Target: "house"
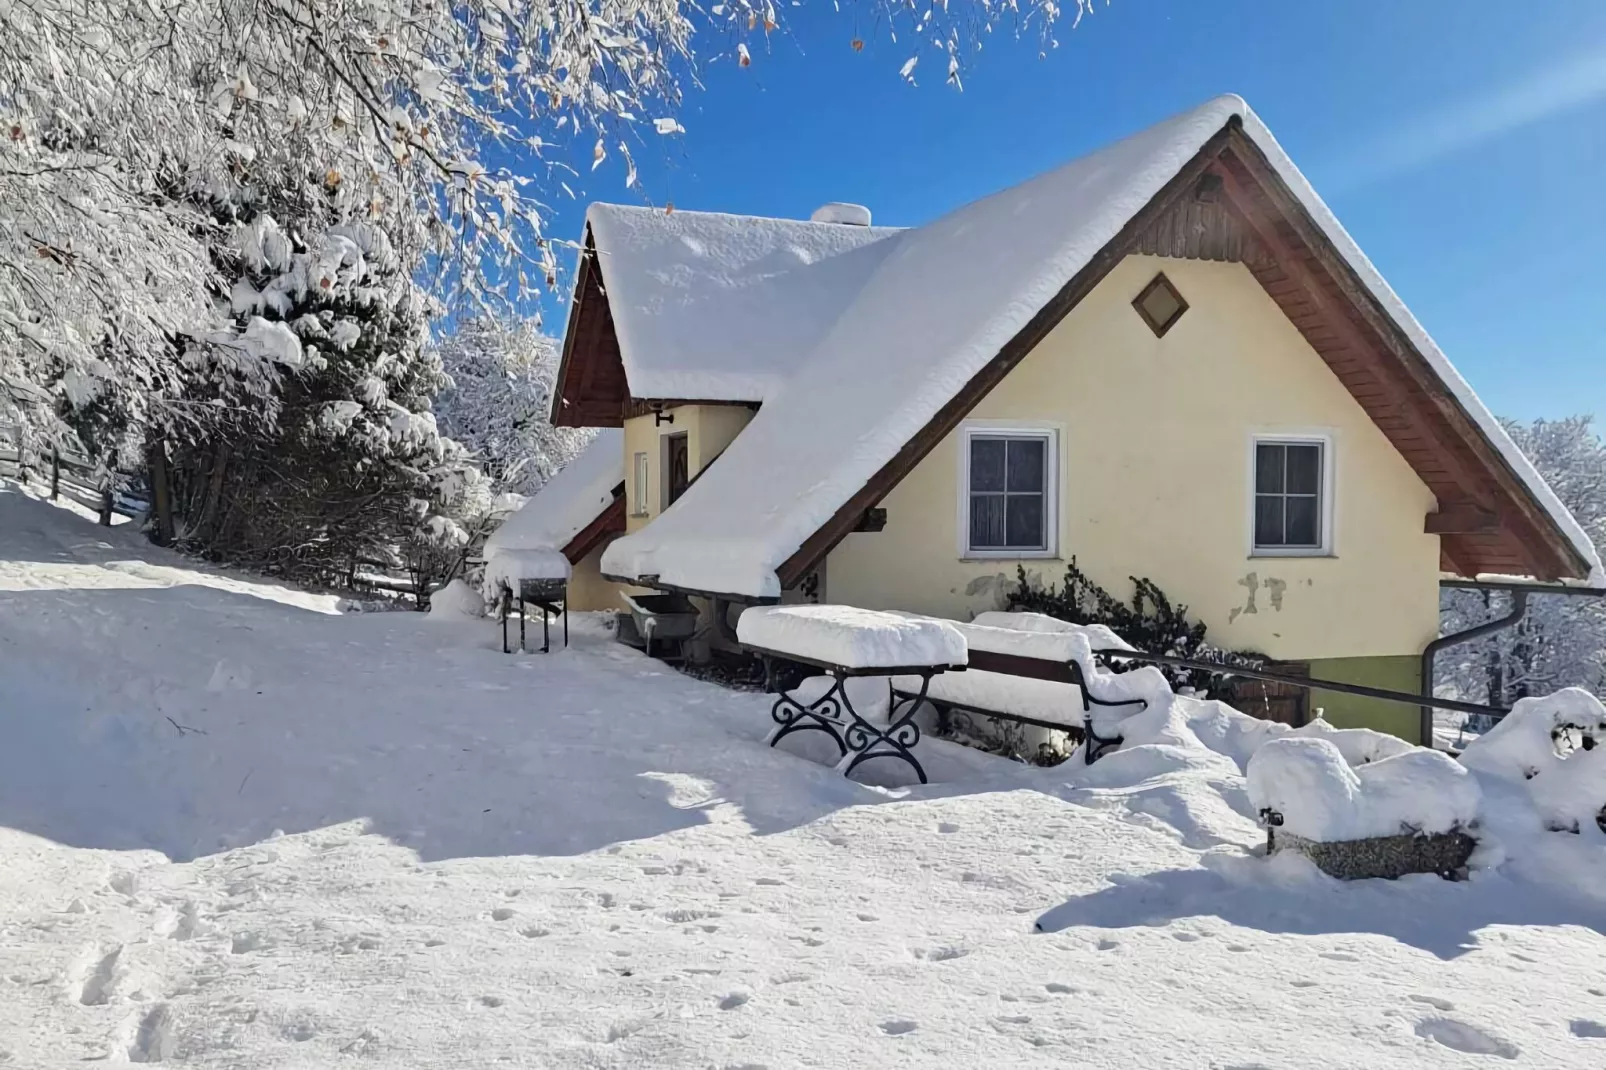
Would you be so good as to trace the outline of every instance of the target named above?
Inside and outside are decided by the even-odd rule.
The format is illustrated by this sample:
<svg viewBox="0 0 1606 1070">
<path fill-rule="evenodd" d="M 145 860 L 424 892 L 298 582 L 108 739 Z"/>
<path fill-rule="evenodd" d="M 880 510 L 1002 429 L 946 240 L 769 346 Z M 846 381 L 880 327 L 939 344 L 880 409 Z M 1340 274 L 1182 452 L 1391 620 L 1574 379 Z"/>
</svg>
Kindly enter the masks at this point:
<svg viewBox="0 0 1606 1070">
<path fill-rule="evenodd" d="M 1145 576 L 1207 624 L 1213 643 L 1305 666 L 1313 677 L 1416 692 L 1421 651 L 1438 633 L 1441 578 L 1502 576 L 1560 585 L 1606 585 L 1592 544 L 1243 101 L 1228 95 L 915 229 L 872 228 L 866 210 L 834 204 L 800 221 L 593 204 L 589 211 L 552 418 L 559 425 L 616 428 L 623 502 L 592 500 L 611 516 L 576 574 L 702 597 L 721 626 L 734 605 L 802 598 L 963 618 L 1001 604 L 1021 568 L 1055 582 L 1069 559 L 1119 597 Z M 1318 691 L 1311 701 L 1336 723 L 1369 725 L 1416 737 L 1411 708 Z"/>
</svg>

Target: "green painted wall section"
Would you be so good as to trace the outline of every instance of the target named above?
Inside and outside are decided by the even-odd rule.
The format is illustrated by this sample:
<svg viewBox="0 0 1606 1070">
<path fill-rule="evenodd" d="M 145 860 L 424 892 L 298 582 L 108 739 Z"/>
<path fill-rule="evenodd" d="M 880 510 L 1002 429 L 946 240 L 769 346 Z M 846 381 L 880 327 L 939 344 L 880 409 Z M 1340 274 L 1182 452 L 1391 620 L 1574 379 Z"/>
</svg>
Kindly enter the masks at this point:
<svg viewBox="0 0 1606 1070">
<path fill-rule="evenodd" d="M 1324 718 L 1336 727 L 1364 727 L 1386 732 L 1413 742 L 1420 742 L 1420 716 L 1418 707 L 1329 691 L 1313 690 L 1309 697 L 1309 708 L 1313 717 L 1320 707 Z M 1416 694 L 1420 680 L 1420 658 L 1414 655 L 1334 659 L 1312 659 L 1310 663 L 1310 677 Z"/>
</svg>

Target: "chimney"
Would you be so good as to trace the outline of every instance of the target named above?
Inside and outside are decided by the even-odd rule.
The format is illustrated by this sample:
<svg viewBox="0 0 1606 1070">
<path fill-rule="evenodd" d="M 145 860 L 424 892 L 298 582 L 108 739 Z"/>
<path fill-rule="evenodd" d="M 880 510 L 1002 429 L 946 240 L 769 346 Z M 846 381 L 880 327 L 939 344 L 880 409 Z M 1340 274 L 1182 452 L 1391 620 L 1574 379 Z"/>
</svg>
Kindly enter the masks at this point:
<svg viewBox="0 0 1606 1070">
<path fill-rule="evenodd" d="M 829 223 L 867 227 L 871 225 L 871 212 L 866 206 L 841 202 L 830 202 L 819 207 L 812 212 L 810 220 L 814 222 Z"/>
</svg>

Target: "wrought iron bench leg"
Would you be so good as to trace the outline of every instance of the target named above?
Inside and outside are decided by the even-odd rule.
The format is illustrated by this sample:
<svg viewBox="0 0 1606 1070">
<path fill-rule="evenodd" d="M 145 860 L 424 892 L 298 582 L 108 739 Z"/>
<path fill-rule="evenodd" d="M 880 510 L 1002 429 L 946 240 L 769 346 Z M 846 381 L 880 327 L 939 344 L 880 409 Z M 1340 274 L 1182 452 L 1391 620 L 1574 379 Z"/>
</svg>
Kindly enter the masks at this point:
<svg viewBox="0 0 1606 1070">
<path fill-rule="evenodd" d="M 877 757 L 898 757 L 913 767 L 922 785 L 929 782 L 923 768 L 911 751 L 920 739 L 920 730 L 914 719 L 924 703 L 933 672 L 922 673 L 920 691 L 908 704 L 905 713 L 894 719 L 895 710 L 889 706 L 889 726 L 884 730 L 863 719 L 852 706 L 843 691 L 843 705 L 852 720 L 843 737 L 847 749 L 837 767 L 845 776 L 865 761 Z"/>
<path fill-rule="evenodd" d="M 782 738 L 795 732 L 812 730 L 824 732 L 835 742 L 845 759 L 850 750 L 839 728 L 844 724 L 843 710 L 851 712 L 842 678 L 833 675 L 833 684 L 820 698 L 805 706 L 783 691 L 779 692 L 770 714 L 776 725 L 765 741 L 773 748 Z M 771 668 L 766 658 L 766 679 L 771 679 Z"/>
</svg>

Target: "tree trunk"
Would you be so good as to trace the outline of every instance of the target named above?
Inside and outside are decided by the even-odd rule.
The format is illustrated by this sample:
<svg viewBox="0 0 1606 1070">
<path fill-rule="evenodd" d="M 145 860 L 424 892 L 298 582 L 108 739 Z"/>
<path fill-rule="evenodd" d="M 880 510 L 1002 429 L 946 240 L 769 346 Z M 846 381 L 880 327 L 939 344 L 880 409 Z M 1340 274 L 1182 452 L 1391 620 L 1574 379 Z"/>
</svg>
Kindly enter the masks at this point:
<svg viewBox="0 0 1606 1070">
<path fill-rule="evenodd" d="M 213 534 L 213 526 L 216 520 L 223 492 L 225 475 L 231 452 L 227 443 L 219 443 L 213 455 L 202 509 L 197 525 L 197 532 L 202 539 L 210 540 Z"/>
<path fill-rule="evenodd" d="M 153 539 L 158 545 L 169 545 L 173 540 L 174 532 L 165 444 L 158 439 L 152 443 L 148 451 L 148 467 L 152 493 L 155 524 Z"/>
</svg>

